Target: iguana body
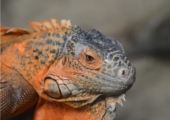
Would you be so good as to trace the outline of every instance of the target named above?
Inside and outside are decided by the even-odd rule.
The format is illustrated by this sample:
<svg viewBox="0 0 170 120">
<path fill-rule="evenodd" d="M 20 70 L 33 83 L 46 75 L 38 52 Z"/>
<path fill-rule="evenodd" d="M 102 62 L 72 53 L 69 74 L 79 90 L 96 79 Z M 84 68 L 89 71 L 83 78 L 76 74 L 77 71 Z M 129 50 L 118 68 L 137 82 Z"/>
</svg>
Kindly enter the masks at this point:
<svg viewBox="0 0 170 120">
<path fill-rule="evenodd" d="M 59 24 L 56 19 L 51 19 L 51 22 L 45 21 L 41 23 L 35 22 L 28 23 L 36 30 L 32 31 L 16 28 L 11 28 L 1 27 L 1 40 L 2 38 L 1 47 L 1 79 L 0 83 L 1 87 L 0 90 L 1 110 L 2 120 L 20 113 L 37 103 L 33 117 L 33 120 L 67 120 L 88 119 L 93 120 L 108 119 L 113 119 L 115 115 L 114 111 L 116 101 L 120 101 L 121 97 L 120 96 L 124 93 L 132 86 L 135 79 L 135 69 L 130 64 L 125 55 L 122 45 L 117 40 L 103 35 L 99 32 L 95 30 L 90 30 L 89 32 L 85 32 L 76 26 L 72 26 L 69 21 L 62 20 Z"/>
</svg>

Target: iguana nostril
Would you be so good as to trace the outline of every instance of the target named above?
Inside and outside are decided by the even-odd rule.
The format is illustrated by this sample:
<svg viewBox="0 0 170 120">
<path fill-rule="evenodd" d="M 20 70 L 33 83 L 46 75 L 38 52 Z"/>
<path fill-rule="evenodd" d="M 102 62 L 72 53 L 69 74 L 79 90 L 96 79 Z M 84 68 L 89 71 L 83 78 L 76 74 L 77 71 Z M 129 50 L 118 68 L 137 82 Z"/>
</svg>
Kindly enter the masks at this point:
<svg viewBox="0 0 170 120">
<path fill-rule="evenodd" d="M 125 68 L 120 68 L 118 74 L 120 77 L 125 78 L 126 78 L 128 74 L 128 70 Z"/>
<path fill-rule="evenodd" d="M 122 69 L 121 72 L 121 77 L 125 78 L 127 75 L 127 71 L 124 69 Z"/>
<path fill-rule="evenodd" d="M 126 75 L 125 74 L 125 70 L 122 71 L 122 76 Z"/>
<path fill-rule="evenodd" d="M 47 78 L 45 81 L 44 86 L 44 90 L 47 95 L 54 98 L 60 98 L 61 96 L 60 91 L 58 85 L 53 79 Z"/>
</svg>

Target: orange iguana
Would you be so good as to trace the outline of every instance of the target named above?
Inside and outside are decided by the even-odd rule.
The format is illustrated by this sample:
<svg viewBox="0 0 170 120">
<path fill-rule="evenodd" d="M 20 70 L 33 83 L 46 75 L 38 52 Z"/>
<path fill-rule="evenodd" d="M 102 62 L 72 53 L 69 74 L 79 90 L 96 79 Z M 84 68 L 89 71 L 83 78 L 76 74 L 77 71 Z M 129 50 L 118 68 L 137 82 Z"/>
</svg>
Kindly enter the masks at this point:
<svg viewBox="0 0 170 120">
<path fill-rule="evenodd" d="M 36 22 L 29 22 L 29 25 L 35 29 L 31 31 L 19 28 L 13 28 L 1 27 L 1 56 L 0 60 L 1 64 L 0 93 L 0 109 L 1 119 L 3 120 L 21 113 L 30 108 L 31 106 L 36 105 L 32 120 L 109 120 L 113 120 L 115 116 L 115 112 L 116 102 L 122 104 L 121 100 L 125 97 L 124 93 L 132 86 L 135 80 L 135 69 L 130 63 L 126 56 L 122 46 L 118 41 L 113 38 L 105 36 L 97 30 L 91 30 L 87 32 L 83 31 L 80 27 L 71 25 L 70 21 L 63 20 L 59 22 L 55 19 L 51 19 L 51 22 L 43 21 L 42 23 Z"/>
</svg>

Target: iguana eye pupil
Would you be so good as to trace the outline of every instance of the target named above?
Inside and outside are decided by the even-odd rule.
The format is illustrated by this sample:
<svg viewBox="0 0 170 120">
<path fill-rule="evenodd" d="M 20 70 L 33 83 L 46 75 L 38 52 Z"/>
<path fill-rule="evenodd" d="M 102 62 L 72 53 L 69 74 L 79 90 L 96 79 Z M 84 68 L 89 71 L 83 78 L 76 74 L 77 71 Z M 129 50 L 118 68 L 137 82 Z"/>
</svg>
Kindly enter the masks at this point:
<svg viewBox="0 0 170 120">
<path fill-rule="evenodd" d="M 94 60 L 94 58 L 93 57 L 89 55 L 85 55 L 86 61 L 90 62 Z"/>
</svg>

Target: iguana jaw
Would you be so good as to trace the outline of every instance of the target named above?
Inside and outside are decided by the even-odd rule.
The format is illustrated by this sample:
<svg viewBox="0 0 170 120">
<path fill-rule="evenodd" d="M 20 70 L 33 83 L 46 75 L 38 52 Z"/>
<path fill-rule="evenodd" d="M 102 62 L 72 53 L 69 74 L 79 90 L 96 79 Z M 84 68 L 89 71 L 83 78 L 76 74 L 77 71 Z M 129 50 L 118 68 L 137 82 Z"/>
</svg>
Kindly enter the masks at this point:
<svg viewBox="0 0 170 120">
<path fill-rule="evenodd" d="M 43 97 L 45 96 L 45 98 L 49 101 L 54 102 L 58 102 L 63 103 L 70 106 L 74 108 L 80 108 L 94 103 L 100 99 L 102 98 L 106 100 L 105 101 L 108 107 L 109 105 L 113 111 L 114 110 L 113 107 L 114 105 L 116 108 L 116 103 L 118 103 L 122 106 L 123 106 L 122 101 L 123 99 L 125 102 L 125 94 L 120 94 L 116 96 L 110 95 L 97 94 L 91 93 L 91 94 L 87 92 L 78 91 L 77 95 L 73 95 L 72 97 L 72 95 L 68 97 L 63 97 L 61 96 L 57 98 L 55 98 L 49 95 L 47 95 L 46 91 L 43 91 L 42 94 L 44 94 Z M 69 89 L 68 86 L 67 88 Z M 61 94 L 60 92 L 59 95 Z M 58 85 L 57 86 L 58 88 Z M 61 93 L 61 90 L 60 91 Z"/>
<path fill-rule="evenodd" d="M 41 96 L 47 100 L 53 102 L 60 102 L 68 105 L 74 108 L 79 108 L 85 106 L 89 104 L 91 104 L 99 98 L 102 97 L 107 99 L 107 98 L 111 99 L 112 98 L 113 100 L 121 105 L 123 105 L 122 104 L 121 100 L 125 100 L 125 96 L 123 93 L 127 91 L 130 88 L 125 88 L 124 90 L 119 93 L 118 92 L 116 93 L 114 92 L 110 93 L 109 91 L 104 93 L 100 92 L 96 93 L 93 91 L 89 91 L 88 87 L 85 89 L 80 89 L 79 87 L 72 83 L 72 80 L 70 80 L 66 77 L 61 77 L 63 76 L 57 77 L 59 76 L 53 77 L 55 76 L 51 77 L 53 78 L 49 77 L 45 80 L 45 86 L 43 83 L 42 88 L 42 92 Z M 59 79 L 59 80 L 56 79 L 60 78 Z M 74 82 L 75 83 L 75 79 Z M 49 94 L 48 92 L 49 90 Z M 63 88 L 64 87 L 66 88 Z"/>
<path fill-rule="evenodd" d="M 121 96 L 121 94 L 125 93 L 130 87 L 126 86 L 128 85 L 132 85 L 135 79 L 134 77 L 135 75 L 135 69 L 132 67 L 127 78 L 123 79 L 118 78 L 104 75 L 93 72 L 84 68 L 84 70 L 82 67 L 82 70 L 74 69 L 71 68 L 66 66 L 68 61 L 66 57 L 62 57 L 51 66 L 41 82 L 41 91 L 42 89 L 40 96 L 47 100 L 54 102 L 54 101 L 58 102 L 62 102 L 71 106 L 75 108 L 78 108 L 92 103 L 98 99 L 98 97 L 103 96 L 106 98 L 109 97 L 118 98 L 114 96 Z M 82 77 L 82 75 L 89 77 L 86 80 L 86 77 Z M 98 74 L 99 78 L 96 77 Z M 72 59 L 76 62 L 74 58 Z M 91 76 L 91 80 L 89 79 Z"/>
</svg>

